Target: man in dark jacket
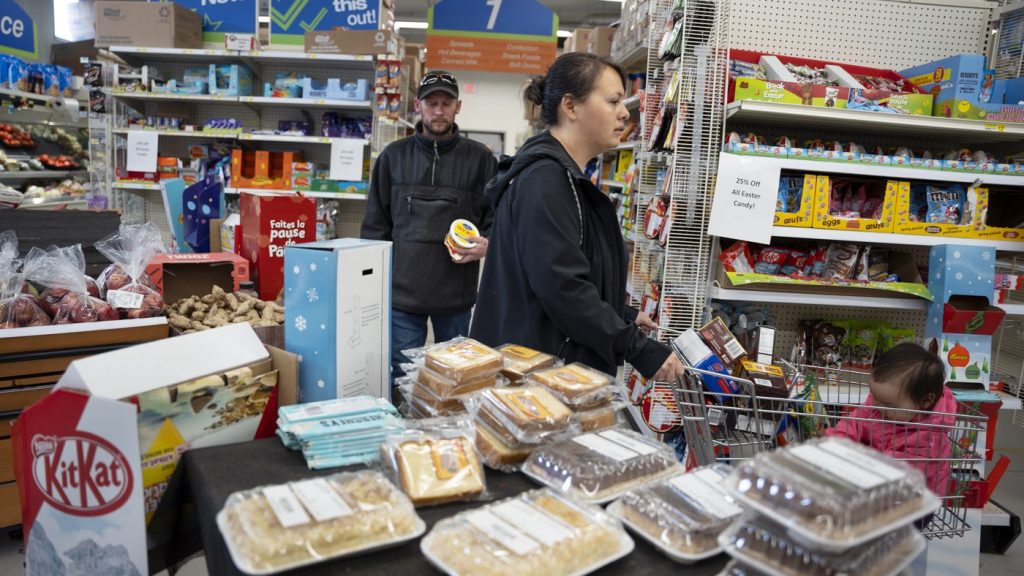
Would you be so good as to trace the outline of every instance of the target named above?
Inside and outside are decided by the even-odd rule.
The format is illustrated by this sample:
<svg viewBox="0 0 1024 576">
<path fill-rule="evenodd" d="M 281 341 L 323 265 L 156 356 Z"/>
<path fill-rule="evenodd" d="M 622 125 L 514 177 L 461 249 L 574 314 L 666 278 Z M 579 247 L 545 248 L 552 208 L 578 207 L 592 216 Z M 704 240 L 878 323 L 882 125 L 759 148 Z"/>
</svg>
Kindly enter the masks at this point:
<svg viewBox="0 0 1024 576">
<path fill-rule="evenodd" d="M 527 141 L 514 158 L 503 158 L 496 178 L 488 185 L 487 193 L 496 210 L 491 238 L 493 248 L 488 255 L 470 336 L 492 346 L 511 342 L 554 354 L 568 362 L 578 361 L 613 375 L 623 360 L 627 360 L 646 377 L 655 376 L 671 354 L 667 346 L 646 336 L 637 324 L 638 311 L 625 305 L 627 258 L 614 208 L 609 200 L 588 179 L 558 141 L 547 131 Z"/>
<path fill-rule="evenodd" d="M 406 360 L 400 351 L 423 346 L 426 340 L 428 318 L 432 324 L 435 341 L 445 341 L 468 333 L 471 310 L 476 300 L 480 259 L 486 255 L 492 212 L 491 206 L 484 194 L 484 187 L 497 171 L 497 161 L 484 145 L 460 136 L 455 117 L 461 108 L 457 80 L 448 72 L 434 71 L 425 74 L 420 83 L 415 104 L 422 118 L 412 136 L 393 143 L 384 149 L 374 164 L 361 234 L 362 238 L 391 241 L 393 245 L 391 358 L 393 378 L 402 375 L 399 365 Z M 455 219 L 465 219 L 477 225 L 481 233 L 475 248 L 456 250 L 463 257 L 456 263 L 450 256 L 443 242 L 451 224 Z"/>
</svg>

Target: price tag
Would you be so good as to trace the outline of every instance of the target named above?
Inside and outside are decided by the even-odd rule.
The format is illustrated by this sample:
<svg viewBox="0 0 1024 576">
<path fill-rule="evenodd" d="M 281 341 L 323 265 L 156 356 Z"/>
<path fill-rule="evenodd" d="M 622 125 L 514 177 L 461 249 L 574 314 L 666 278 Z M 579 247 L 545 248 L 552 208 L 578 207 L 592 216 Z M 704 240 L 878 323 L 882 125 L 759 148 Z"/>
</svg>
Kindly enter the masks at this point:
<svg viewBox="0 0 1024 576">
<path fill-rule="evenodd" d="M 329 178 L 333 180 L 360 181 L 362 177 L 364 148 L 364 140 L 346 138 L 333 140 L 331 146 Z"/>
<path fill-rule="evenodd" d="M 137 309 L 141 308 L 144 299 L 143 295 L 135 292 L 120 290 L 111 290 L 107 292 L 107 302 L 115 308 L 130 309 Z"/>
<path fill-rule="evenodd" d="M 985 130 L 1004 132 L 1005 130 L 1005 124 L 985 124 L 984 127 Z"/>
<path fill-rule="evenodd" d="M 709 235 L 745 240 L 768 245 L 771 241 L 781 168 L 777 162 L 766 158 L 720 153 L 716 184 L 710 217 Z"/>
<path fill-rule="evenodd" d="M 128 132 L 127 141 L 127 156 L 126 169 L 130 172 L 155 172 L 157 168 L 158 142 L 159 134 L 154 131 L 134 130 Z"/>
</svg>

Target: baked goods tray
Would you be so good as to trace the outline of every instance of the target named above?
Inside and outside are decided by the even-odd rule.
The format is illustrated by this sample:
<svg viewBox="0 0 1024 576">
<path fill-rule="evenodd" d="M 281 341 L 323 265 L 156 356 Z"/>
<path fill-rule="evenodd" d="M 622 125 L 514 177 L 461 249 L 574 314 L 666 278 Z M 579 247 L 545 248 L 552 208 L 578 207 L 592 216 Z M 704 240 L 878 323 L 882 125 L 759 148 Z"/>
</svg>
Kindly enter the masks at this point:
<svg viewBox="0 0 1024 576">
<path fill-rule="evenodd" d="M 616 485 L 612 488 L 603 490 L 592 496 L 573 488 L 566 483 L 560 484 L 555 484 L 541 473 L 532 469 L 528 460 L 522 467 L 522 473 L 542 486 L 546 486 L 590 504 L 597 504 L 602 505 L 610 502 L 618 498 L 630 490 L 634 488 L 665 479 L 683 472 L 683 467 L 677 463 L 655 474 L 639 479 Z"/>
<path fill-rule="evenodd" d="M 651 544 L 666 556 L 675 562 L 683 564 L 692 564 L 725 552 L 721 544 L 705 552 L 698 554 L 689 554 L 680 552 L 667 546 L 661 541 L 651 537 L 633 522 L 627 518 L 627 515 L 623 513 L 621 501 L 617 500 L 606 507 L 607 512 L 621 521 L 631 531 L 643 538 Z"/>
</svg>

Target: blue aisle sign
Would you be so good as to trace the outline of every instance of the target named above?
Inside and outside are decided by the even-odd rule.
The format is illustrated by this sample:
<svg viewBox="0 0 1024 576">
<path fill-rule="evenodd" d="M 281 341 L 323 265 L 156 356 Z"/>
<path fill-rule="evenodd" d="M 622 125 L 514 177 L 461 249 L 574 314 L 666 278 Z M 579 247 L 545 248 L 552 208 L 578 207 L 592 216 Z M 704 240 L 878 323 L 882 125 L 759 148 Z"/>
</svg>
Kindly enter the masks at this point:
<svg viewBox="0 0 1024 576">
<path fill-rule="evenodd" d="M 270 15 L 270 44 L 285 44 L 304 45 L 304 33 L 312 31 L 337 29 L 360 30 L 374 30 L 380 28 L 381 22 L 382 4 L 381 0 L 271 0 Z"/>
<path fill-rule="evenodd" d="M 429 10 L 430 31 L 446 32 L 465 32 L 481 37 L 500 35 L 506 35 L 556 38 L 558 20 L 551 10 L 536 0 L 441 0 Z"/>
<path fill-rule="evenodd" d="M 0 0 L 0 53 L 6 53 L 32 60 L 38 60 L 38 36 L 35 23 L 15 0 Z"/>
<path fill-rule="evenodd" d="M 258 0 L 173 0 L 177 4 L 195 12 L 202 17 L 203 25 L 203 42 L 223 42 L 225 34 L 231 33 L 238 34 L 256 34 L 258 23 Z M 167 0 L 148 0 L 152 1 L 169 1 Z"/>
</svg>

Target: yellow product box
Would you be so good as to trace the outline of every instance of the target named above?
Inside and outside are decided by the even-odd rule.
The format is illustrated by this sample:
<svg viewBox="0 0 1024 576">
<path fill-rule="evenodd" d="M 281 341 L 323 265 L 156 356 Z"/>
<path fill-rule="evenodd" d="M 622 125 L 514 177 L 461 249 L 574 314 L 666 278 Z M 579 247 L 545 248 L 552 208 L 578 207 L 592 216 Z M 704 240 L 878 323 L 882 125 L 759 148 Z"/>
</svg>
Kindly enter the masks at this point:
<svg viewBox="0 0 1024 576">
<path fill-rule="evenodd" d="M 634 161 L 634 154 L 633 150 L 626 149 L 628 150 L 621 150 L 618 155 L 618 160 L 615 173 L 615 180 L 620 181 L 625 181 L 627 172 Z"/>
<path fill-rule="evenodd" d="M 782 227 L 812 227 L 812 215 L 817 185 L 817 176 L 813 174 L 806 174 L 803 178 L 803 186 L 798 207 L 795 211 L 787 207 L 787 211 L 776 211 L 774 217 L 774 225 Z M 783 206 L 781 202 L 778 202 L 777 207 Z"/>
<path fill-rule="evenodd" d="M 961 238 L 972 237 L 972 224 L 931 223 L 914 219 L 912 207 L 912 191 L 909 182 L 900 182 L 897 192 L 893 232 L 899 234 Z M 986 205 L 988 193 L 987 189 L 968 189 L 966 205 L 980 208 L 979 202 L 983 199 Z M 964 219 L 972 222 L 977 221 L 979 214 L 975 209 L 973 218 L 969 213 L 964 214 Z M 916 218 L 922 218 L 919 214 Z"/>
<path fill-rule="evenodd" d="M 974 212 L 973 224 L 966 227 L 966 237 L 982 239 L 1009 241 L 1019 241 L 1024 242 L 1023 230 L 1018 228 L 991 226 L 987 224 L 989 220 L 990 197 L 986 189 L 978 188 L 974 190 L 977 195 Z M 1001 214 L 1008 215 L 1014 212 L 1019 213 L 1019 194 L 1005 199 L 1013 203 L 1015 210 L 1002 207 L 997 211 Z M 999 195 L 1004 196 L 1007 192 L 1001 191 Z M 969 190 L 968 201 L 972 200 Z"/>
<path fill-rule="evenodd" d="M 844 218 L 830 214 L 831 194 L 834 182 L 838 180 L 825 175 L 818 175 L 817 180 L 817 186 L 815 194 L 813 219 L 812 228 L 850 230 L 867 232 L 888 233 L 893 232 L 895 206 L 898 186 L 906 184 L 909 189 L 909 184 L 905 182 L 889 181 L 885 184 L 880 218 Z M 868 180 L 863 184 L 872 185 Z"/>
</svg>

